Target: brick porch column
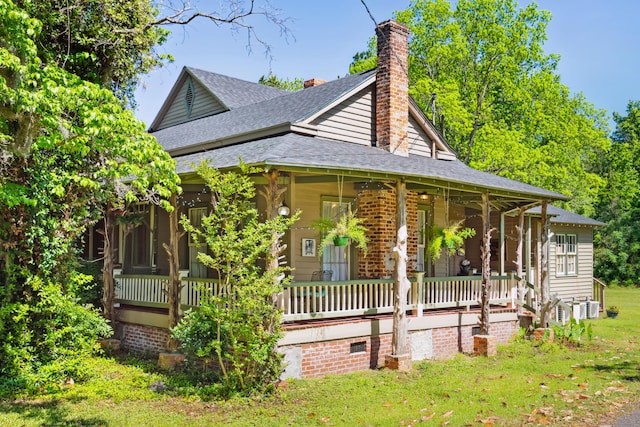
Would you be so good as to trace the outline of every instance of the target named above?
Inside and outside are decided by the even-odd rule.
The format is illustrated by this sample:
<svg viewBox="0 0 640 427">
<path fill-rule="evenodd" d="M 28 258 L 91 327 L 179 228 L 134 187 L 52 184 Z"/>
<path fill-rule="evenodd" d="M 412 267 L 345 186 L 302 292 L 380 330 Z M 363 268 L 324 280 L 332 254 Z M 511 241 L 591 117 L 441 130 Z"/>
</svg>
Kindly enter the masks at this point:
<svg viewBox="0 0 640 427">
<path fill-rule="evenodd" d="M 395 189 L 386 189 L 382 190 L 363 190 L 357 197 L 357 216 L 366 219 L 364 225 L 368 228 L 367 235 L 369 240 L 367 257 L 359 257 L 358 272 L 358 277 L 365 278 L 374 278 L 392 276 L 394 269 L 394 257 L 392 251 L 396 241 L 395 216 L 396 212 Z M 413 192 L 408 192 L 407 199 L 407 229 L 409 237 L 407 245 L 409 258 L 409 270 L 415 270 L 417 261 L 417 214 L 418 194 Z"/>
</svg>

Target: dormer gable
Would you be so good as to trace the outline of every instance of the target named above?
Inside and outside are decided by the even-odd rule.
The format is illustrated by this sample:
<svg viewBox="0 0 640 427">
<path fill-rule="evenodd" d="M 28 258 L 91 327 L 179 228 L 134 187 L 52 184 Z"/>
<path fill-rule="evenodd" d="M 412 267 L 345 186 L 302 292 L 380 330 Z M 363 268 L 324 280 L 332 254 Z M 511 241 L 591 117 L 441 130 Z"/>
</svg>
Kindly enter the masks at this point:
<svg viewBox="0 0 640 427">
<path fill-rule="evenodd" d="M 220 113 L 244 106 L 281 96 L 288 93 L 279 89 L 189 67 L 184 67 L 181 73 L 150 127 L 148 131 L 155 131 Z"/>
</svg>

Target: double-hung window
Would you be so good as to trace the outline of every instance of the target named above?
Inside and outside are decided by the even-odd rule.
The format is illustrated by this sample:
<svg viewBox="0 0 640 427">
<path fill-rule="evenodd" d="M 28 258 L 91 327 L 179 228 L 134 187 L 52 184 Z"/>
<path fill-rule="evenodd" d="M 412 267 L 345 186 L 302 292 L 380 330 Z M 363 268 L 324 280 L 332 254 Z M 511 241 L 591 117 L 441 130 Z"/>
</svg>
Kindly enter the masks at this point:
<svg viewBox="0 0 640 427">
<path fill-rule="evenodd" d="M 556 234 L 556 276 L 562 276 L 577 275 L 577 236 L 574 234 Z"/>
</svg>

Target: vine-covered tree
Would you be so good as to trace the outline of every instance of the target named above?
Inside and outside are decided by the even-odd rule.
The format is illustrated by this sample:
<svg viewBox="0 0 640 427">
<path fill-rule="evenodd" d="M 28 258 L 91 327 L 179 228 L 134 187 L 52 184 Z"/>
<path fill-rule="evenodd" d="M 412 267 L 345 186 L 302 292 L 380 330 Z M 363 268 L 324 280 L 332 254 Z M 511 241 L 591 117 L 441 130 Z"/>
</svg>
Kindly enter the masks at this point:
<svg viewBox="0 0 640 427">
<path fill-rule="evenodd" d="M 196 18 L 206 18 L 216 22 L 239 26 L 254 34 L 253 26 L 245 20 L 254 14 L 274 17 L 270 9 L 257 10 L 255 2 L 227 1 L 232 12 L 202 13 L 187 3 L 165 16 L 158 14 L 165 10 L 153 1 L 109 2 L 89 0 L 79 2 L 12 0 L 0 0 L 0 187 L 0 336 L 0 378 L 10 380 L 13 385 L 28 384 L 74 376 L 70 370 L 93 348 L 97 334 L 106 334 L 105 324 L 98 321 L 93 313 L 76 304 L 75 293 L 86 279 L 75 272 L 77 244 L 86 226 L 97 219 L 102 209 L 108 210 L 137 200 L 167 205 L 166 198 L 179 190 L 174 163 L 166 152 L 124 106 L 133 104 L 132 94 L 138 77 L 169 58 L 155 51 L 169 33 L 158 26 L 171 23 L 185 24 Z M 272 23 L 286 29 L 285 22 L 276 20 Z"/>
</svg>

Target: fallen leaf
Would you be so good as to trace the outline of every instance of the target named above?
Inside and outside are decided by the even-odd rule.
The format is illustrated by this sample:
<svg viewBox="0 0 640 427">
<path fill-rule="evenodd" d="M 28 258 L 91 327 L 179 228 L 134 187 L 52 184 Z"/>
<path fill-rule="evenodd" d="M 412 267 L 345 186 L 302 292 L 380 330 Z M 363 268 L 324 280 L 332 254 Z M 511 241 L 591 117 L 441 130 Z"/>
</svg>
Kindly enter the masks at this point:
<svg viewBox="0 0 640 427">
<path fill-rule="evenodd" d="M 450 417 L 454 412 L 455 411 L 451 410 L 447 412 L 442 415 L 442 417 L 447 418 L 445 417 Z"/>
<path fill-rule="evenodd" d="M 390 403 L 386 402 L 381 405 L 384 407 L 389 407 L 393 406 L 392 403 Z"/>
<path fill-rule="evenodd" d="M 427 421 L 433 418 L 436 414 L 435 412 L 428 415 L 422 416 L 421 419 L 423 421 Z"/>
</svg>

